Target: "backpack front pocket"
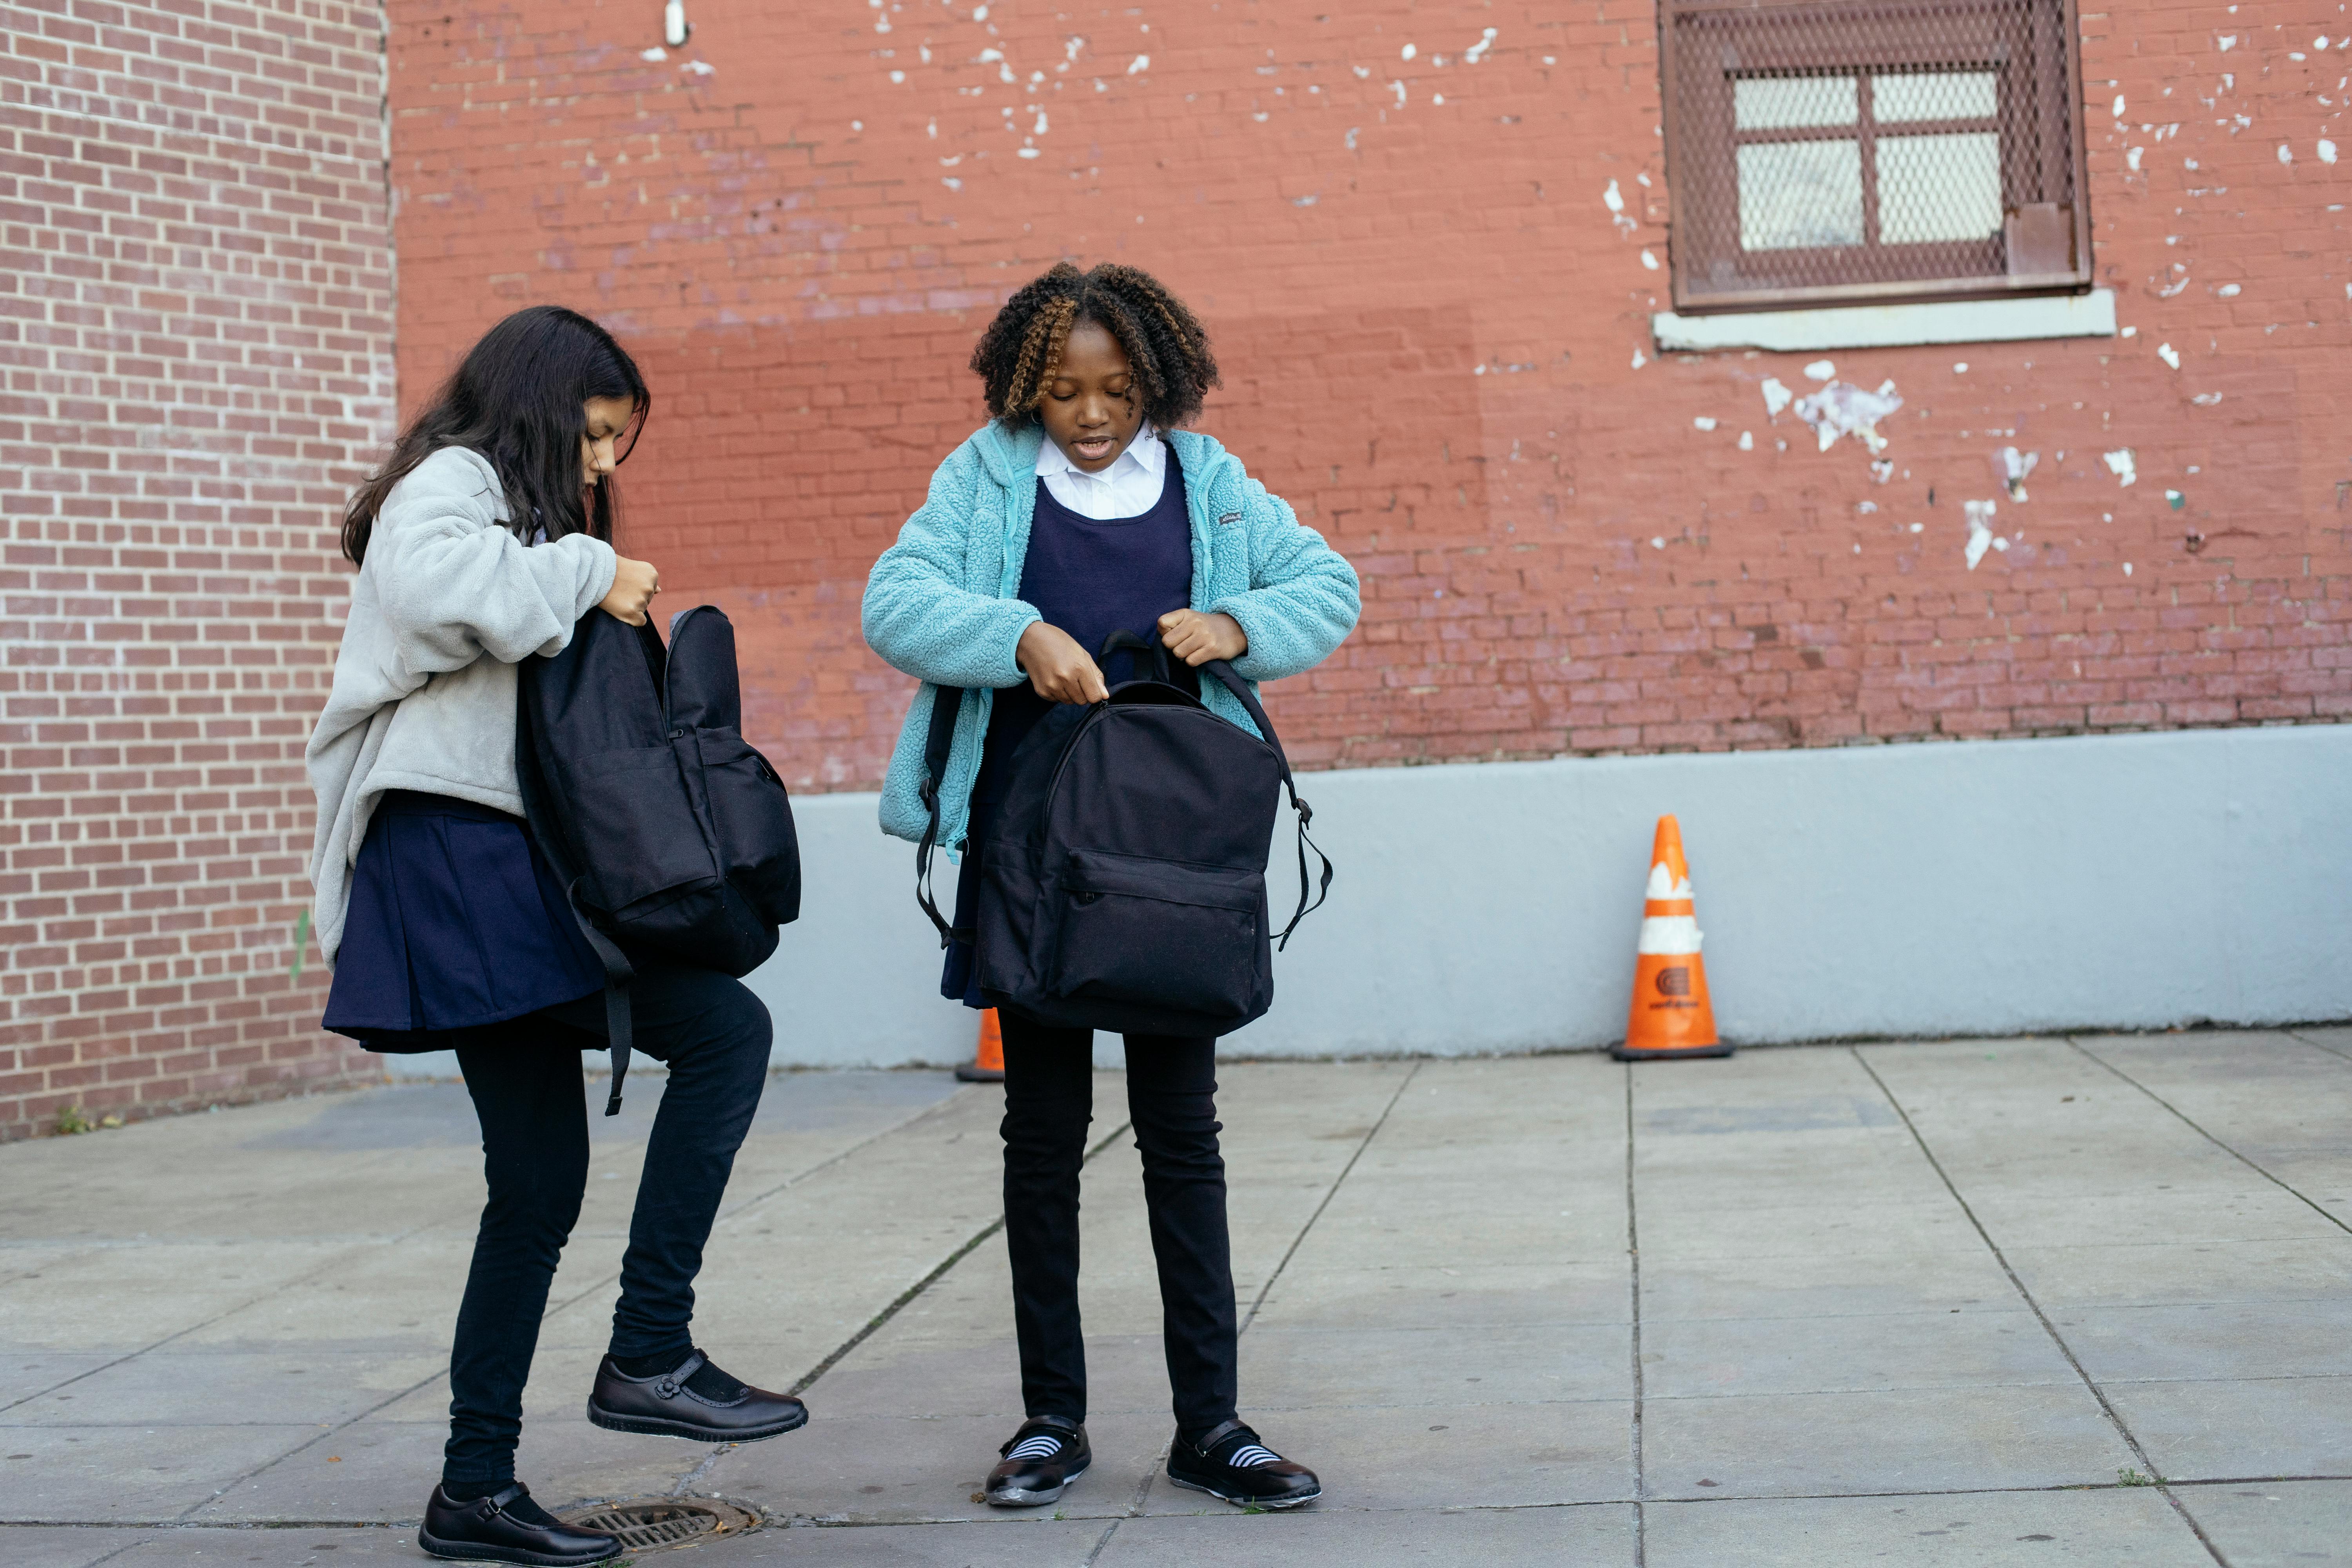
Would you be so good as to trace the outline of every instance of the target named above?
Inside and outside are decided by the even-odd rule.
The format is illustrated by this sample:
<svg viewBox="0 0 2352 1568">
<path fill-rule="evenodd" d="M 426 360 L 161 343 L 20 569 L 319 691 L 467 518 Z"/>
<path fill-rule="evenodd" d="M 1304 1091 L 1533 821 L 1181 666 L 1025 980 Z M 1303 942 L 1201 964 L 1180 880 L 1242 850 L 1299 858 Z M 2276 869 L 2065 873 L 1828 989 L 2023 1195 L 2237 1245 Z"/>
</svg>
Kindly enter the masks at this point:
<svg viewBox="0 0 2352 1568">
<path fill-rule="evenodd" d="M 1244 1020 L 1258 1012 L 1265 900 L 1264 877 L 1254 871 L 1157 860 L 1098 851 L 1071 850 L 1055 892 L 1059 927 L 1051 992 L 1060 997 L 1087 997 L 1166 1008 L 1214 1019 Z"/>
</svg>

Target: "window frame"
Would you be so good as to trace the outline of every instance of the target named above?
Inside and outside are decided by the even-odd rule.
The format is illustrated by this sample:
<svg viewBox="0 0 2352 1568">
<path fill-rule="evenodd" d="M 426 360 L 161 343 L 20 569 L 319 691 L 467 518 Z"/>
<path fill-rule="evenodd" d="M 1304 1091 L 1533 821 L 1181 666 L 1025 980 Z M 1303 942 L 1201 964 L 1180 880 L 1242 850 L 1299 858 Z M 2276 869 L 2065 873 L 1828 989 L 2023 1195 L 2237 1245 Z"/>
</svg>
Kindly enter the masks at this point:
<svg viewBox="0 0 2352 1568">
<path fill-rule="evenodd" d="M 1706 287 L 1716 257 L 1691 254 L 1697 212 L 1728 212 L 1735 248 L 1738 228 L 1738 152 L 1742 145 L 1855 140 L 1861 157 L 1864 247 L 1882 253 L 1890 248 L 1878 239 L 1876 137 L 1883 132 L 1873 112 L 1873 73 L 1922 63 L 1906 15 L 1938 15 L 1946 22 L 1970 14 L 1924 0 L 1660 0 L 1660 77 L 1669 216 L 1670 287 L 1675 311 L 1685 315 L 2084 292 L 2093 283 L 2078 0 L 2056 0 L 2063 85 L 2042 105 L 2042 148 L 2055 145 L 2052 131 L 2064 131 L 2065 154 L 2042 153 L 2039 178 L 2063 174 L 2072 182 L 2071 268 L 1727 289 Z M 1787 13 L 1842 13 L 1856 41 L 1836 50 L 1790 48 L 1742 58 L 1739 75 L 1792 69 L 1854 77 L 1858 115 L 1848 136 L 1845 125 L 1738 131 L 1733 118 L 1734 72 L 1710 73 L 1697 89 L 1676 75 L 1684 51 L 1678 30 L 1685 16 Z M 1748 270 L 1798 272 L 1836 265 L 1853 247 L 1732 253 L 1772 258 L 1768 266 Z M 1982 16 L 1984 62 L 2004 70 L 2015 50 L 2014 24 L 1990 15 Z M 1927 260 L 1938 252 L 1953 262 L 1984 255 L 1996 240 L 1921 241 L 1901 247 Z M 2027 152 L 2002 134 L 1998 153 L 2005 202 L 2021 172 L 2034 172 Z M 1982 130 L 1971 120 L 1895 121 L 1904 137 Z M 1723 157 L 1708 160 L 1694 154 L 1700 142 L 1722 148 Z"/>
</svg>

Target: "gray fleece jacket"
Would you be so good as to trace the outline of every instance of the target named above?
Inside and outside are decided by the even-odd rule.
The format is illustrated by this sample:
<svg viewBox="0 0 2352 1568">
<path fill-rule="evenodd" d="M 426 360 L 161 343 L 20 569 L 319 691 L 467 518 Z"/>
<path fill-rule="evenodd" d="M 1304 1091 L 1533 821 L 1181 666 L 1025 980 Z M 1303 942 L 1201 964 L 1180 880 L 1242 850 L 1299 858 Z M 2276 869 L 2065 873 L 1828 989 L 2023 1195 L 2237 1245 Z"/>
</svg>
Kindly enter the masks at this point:
<svg viewBox="0 0 2352 1568">
<path fill-rule="evenodd" d="M 330 696 L 306 752 L 306 767 L 319 803 L 310 870 L 315 893 L 314 923 L 321 952 L 331 967 L 341 947 L 353 866 L 377 800 L 388 789 L 445 795 L 521 816 L 514 752 L 516 665 L 528 656 L 552 656 L 567 646 L 576 622 L 610 592 L 617 569 L 613 547 L 583 534 L 529 548 L 504 524 L 510 514 L 491 464 L 472 450 L 448 447 L 432 454 L 393 488 L 376 520 L 355 584 Z"/>
</svg>

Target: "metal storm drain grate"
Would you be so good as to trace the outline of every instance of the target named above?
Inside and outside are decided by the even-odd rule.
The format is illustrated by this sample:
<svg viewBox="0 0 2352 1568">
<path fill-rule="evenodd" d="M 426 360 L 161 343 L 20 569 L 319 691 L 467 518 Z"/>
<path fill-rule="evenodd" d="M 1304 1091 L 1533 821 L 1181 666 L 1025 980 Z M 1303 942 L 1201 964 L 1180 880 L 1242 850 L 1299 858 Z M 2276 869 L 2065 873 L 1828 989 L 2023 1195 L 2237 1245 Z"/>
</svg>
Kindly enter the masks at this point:
<svg viewBox="0 0 2352 1568">
<path fill-rule="evenodd" d="M 689 1546 L 709 1539 L 743 1534 L 760 1522 L 756 1515 L 728 1503 L 709 1499 L 646 1498 L 620 1500 L 563 1510 L 558 1517 L 567 1523 L 614 1534 L 625 1547 L 639 1552 Z"/>
</svg>

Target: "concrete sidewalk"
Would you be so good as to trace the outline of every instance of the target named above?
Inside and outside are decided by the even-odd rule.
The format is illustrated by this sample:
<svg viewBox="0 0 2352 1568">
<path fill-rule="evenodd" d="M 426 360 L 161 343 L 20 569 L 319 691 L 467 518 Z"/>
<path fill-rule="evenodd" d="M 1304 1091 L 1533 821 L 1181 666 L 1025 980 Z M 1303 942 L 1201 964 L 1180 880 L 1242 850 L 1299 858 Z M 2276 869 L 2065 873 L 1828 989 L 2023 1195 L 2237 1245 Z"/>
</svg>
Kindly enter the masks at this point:
<svg viewBox="0 0 2352 1568">
<path fill-rule="evenodd" d="M 798 1073 L 772 1078 L 703 1274 L 698 1338 L 729 1369 L 776 1387 L 806 1382 L 812 1426 L 777 1441 L 727 1450 L 598 1432 L 583 1420 L 658 1080 L 635 1079 L 622 1118 L 599 1119 L 587 1206 L 556 1286 L 529 1396 L 521 1471 L 542 1501 L 696 1493 L 759 1510 L 768 1527 L 696 1549 L 714 1564 L 1462 1563 L 1694 1564 L 2352 1563 L 2352 1029 L 1779 1049 L 1627 1069 L 1599 1058 L 1229 1066 L 1223 1073 L 1246 1415 L 1325 1478 L 1324 1500 L 1291 1515 L 1246 1515 L 1168 1486 L 1159 1468 L 1171 1428 L 1149 1246 L 1118 1074 L 1101 1075 L 1085 1219 L 1096 1468 L 1044 1515 L 997 1515 L 970 1499 L 1020 1412 L 996 1193 L 998 1091 L 926 1072 Z M 424 1561 L 412 1536 L 445 1435 L 446 1346 L 479 1202 L 478 1149 L 462 1087 L 425 1084 L 273 1104 L 0 1150 L 0 1560 L 14 1568 Z"/>
</svg>

